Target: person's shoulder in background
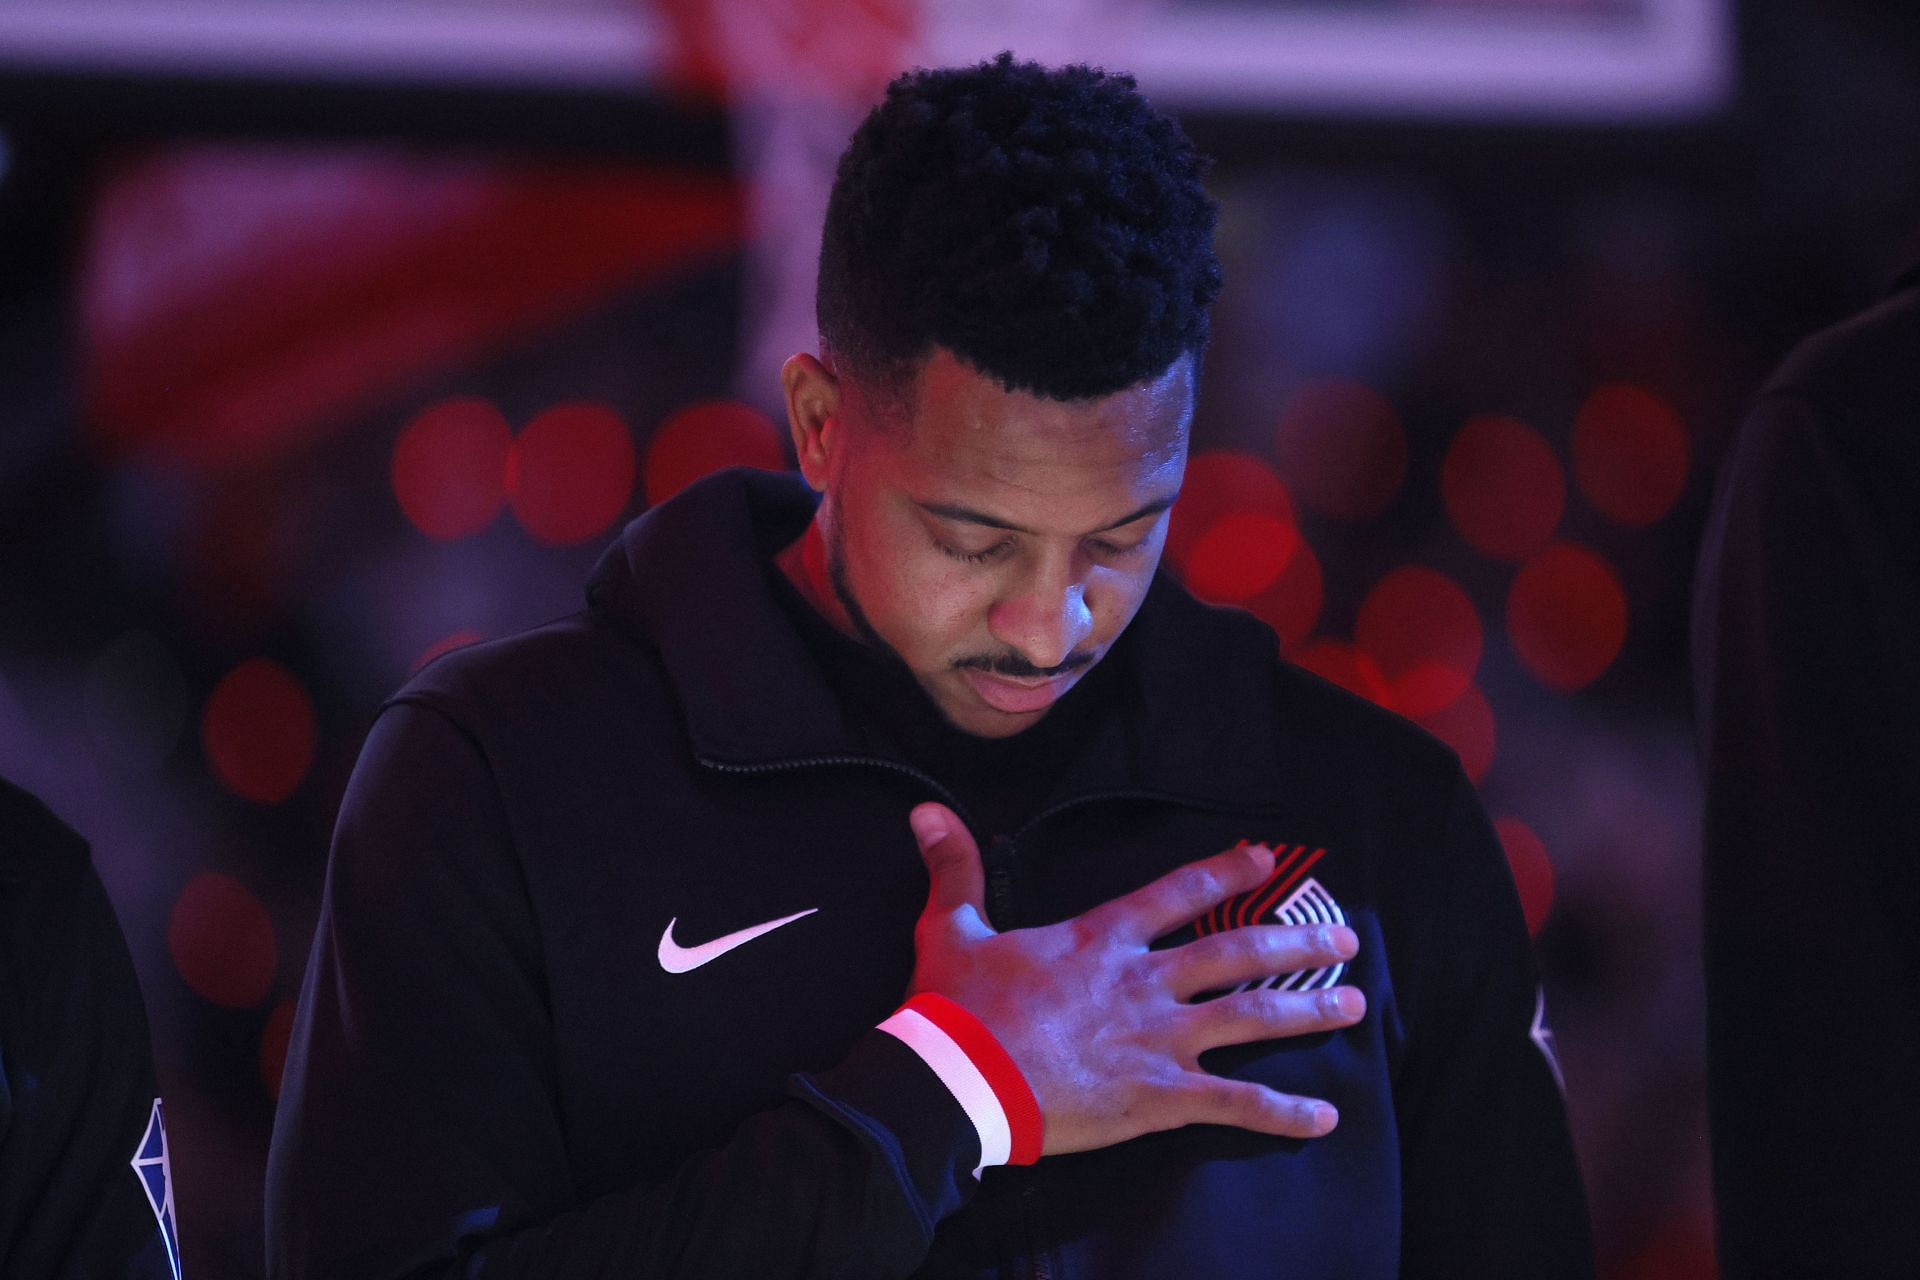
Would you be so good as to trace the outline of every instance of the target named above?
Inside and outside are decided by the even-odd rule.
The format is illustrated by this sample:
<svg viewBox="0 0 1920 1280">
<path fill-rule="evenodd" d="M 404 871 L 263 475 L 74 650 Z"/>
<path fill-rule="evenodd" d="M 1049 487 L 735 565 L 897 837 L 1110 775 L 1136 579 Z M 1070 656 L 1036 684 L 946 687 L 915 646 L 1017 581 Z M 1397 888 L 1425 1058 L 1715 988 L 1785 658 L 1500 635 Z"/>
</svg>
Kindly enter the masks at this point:
<svg viewBox="0 0 1920 1280">
<path fill-rule="evenodd" d="M 1810 411 L 1822 436 L 1836 449 L 1848 472 L 1875 487 L 1900 486 L 1910 494 L 1920 470 L 1920 324 L 1920 266 L 1903 276 L 1892 293 L 1875 305 L 1800 342 L 1763 386 L 1757 418 L 1765 423 L 1767 402 L 1777 397 L 1798 398 Z"/>
<path fill-rule="evenodd" d="M 1783 390 L 1883 402 L 1887 390 L 1911 390 L 1920 383 L 1920 362 L 1913 359 L 1920 336 L 1920 266 L 1901 276 L 1888 296 L 1872 306 L 1801 340 L 1768 380 L 1762 394 Z"/>
</svg>

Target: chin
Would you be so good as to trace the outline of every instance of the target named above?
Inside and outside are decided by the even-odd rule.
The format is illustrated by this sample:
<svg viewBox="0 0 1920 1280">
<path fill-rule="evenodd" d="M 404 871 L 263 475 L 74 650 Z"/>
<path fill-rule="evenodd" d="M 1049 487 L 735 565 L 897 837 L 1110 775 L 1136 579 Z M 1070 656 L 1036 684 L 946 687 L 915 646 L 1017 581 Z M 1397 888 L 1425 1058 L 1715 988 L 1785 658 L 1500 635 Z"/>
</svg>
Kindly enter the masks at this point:
<svg viewBox="0 0 1920 1280">
<path fill-rule="evenodd" d="M 978 737 L 991 738 L 1009 737 L 1037 724 L 1051 708 L 1030 712 L 1013 713 L 986 706 L 973 699 L 970 690 L 961 690 L 955 699 L 935 699 L 936 705 L 948 723 L 958 730 Z"/>
<path fill-rule="evenodd" d="M 963 731 L 979 737 L 990 738 L 1001 738 L 1013 736 L 1038 723 L 1045 716 L 1043 712 L 1016 715 L 989 710 L 977 713 L 972 721 L 964 723 L 949 715 L 948 720 Z"/>
</svg>

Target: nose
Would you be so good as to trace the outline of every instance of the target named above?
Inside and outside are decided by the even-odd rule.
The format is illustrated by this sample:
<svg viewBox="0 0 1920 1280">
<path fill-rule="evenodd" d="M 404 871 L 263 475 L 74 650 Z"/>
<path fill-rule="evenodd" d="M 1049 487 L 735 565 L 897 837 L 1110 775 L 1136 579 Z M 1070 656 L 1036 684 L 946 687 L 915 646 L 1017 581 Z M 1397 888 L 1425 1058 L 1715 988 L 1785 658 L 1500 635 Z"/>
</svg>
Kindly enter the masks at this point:
<svg viewBox="0 0 1920 1280">
<path fill-rule="evenodd" d="M 1034 667 L 1047 670 L 1062 664 L 1091 634 L 1094 620 L 1086 600 L 1086 580 L 1068 571 L 1041 569 L 1030 575 L 1018 590 L 1003 596 L 989 610 L 988 626 L 995 639 L 1015 649 Z"/>
</svg>

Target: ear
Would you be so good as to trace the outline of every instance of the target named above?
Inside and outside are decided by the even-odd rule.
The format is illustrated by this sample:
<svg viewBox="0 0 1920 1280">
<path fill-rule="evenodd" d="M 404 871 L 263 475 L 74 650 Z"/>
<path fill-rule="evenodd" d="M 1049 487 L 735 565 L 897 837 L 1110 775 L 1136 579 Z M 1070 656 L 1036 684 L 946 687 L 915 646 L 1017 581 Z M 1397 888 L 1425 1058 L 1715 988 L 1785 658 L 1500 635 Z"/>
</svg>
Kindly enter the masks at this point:
<svg viewBox="0 0 1920 1280">
<path fill-rule="evenodd" d="M 824 491 L 829 475 L 829 459 L 833 450 L 839 447 L 839 426 L 837 417 L 841 404 L 840 386 L 835 374 L 813 355 L 802 353 L 790 357 L 782 367 L 781 374 L 791 435 L 800 470 L 810 486 L 817 491 Z"/>
</svg>

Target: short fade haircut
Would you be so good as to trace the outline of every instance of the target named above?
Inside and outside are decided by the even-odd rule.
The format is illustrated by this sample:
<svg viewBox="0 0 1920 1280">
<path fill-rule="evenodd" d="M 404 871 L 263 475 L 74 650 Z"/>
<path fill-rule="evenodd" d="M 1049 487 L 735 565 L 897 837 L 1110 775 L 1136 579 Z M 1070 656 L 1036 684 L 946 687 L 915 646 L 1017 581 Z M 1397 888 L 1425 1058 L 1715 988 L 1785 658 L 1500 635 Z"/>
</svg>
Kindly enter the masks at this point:
<svg viewBox="0 0 1920 1280">
<path fill-rule="evenodd" d="M 823 229 L 816 301 L 822 343 L 837 368 L 900 403 L 920 365 L 938 345 L 1007 388 L 1061 401 L 1106 396 L 1163 373 L 1183 354 L 1204 354 L 1210 309 L 1222 277 L 1211 243 L 1218 209 L 1201 184 L 1208 165 L 1176 122 L 1152 108 L 1129 76 L 1080 65 L 1051 69 L 1004 54 L 970 68 L 916 70 L 897 77 L 854 134 L 838 166 Z"/>
</svg>

